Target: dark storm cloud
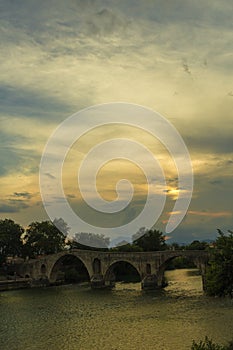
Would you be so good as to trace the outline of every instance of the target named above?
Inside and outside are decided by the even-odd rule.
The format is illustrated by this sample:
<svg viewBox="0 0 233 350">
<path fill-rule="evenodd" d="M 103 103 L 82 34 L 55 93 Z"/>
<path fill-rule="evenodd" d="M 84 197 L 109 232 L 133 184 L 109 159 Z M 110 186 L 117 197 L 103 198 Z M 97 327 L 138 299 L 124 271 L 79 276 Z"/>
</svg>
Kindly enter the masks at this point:
<svg viewBox="0 0 233 350">
<path fill-rule="evenodd" d="M 45 173 L 45 175 L 51 179 L 56 179 L 56 177 L 49 173 Z"/>
<path fill-rule="evenodd" d="M 207 0 L 202 2 L 190 0 L 168 0 L 164 1 L 160 0 L 148 1 L 145 6 L 144 2 L 140 0 L 135 0 L 127 1 L 121 0 L 117 2 L 117 6 L 123 9 L 125 13 L 132 16 L 132 14 L 140 18 L 144 17 L 144 18 L 161 23 L 161 22 L 165 23 L 178 22 L 182 24 L 186 21 L 191 21 L 191 23 L 197 23 L 201 21 L 205 21 L 205 23 L 227 26 L 232 26 L 232 21 L 231 4 L 229 0 L 224 0 L 220 2 L 217 0 Z M 103 3 L 109 3 L 107 0 Z"/>
<path fill-rule="evenodd" d="M 158 108 L 169 117 L 169 110 L 164 109 L 163 96 L 167 95 L 169 90 L 176 91 L 175 106 L 171 100 L 171 117 L 174 109 L 179 116 L 179 110 L 183 110 L 184 119 L 181 116 L 181 125 L 187 125 L 182 134 L 190 151 L 197 160 L 207 155 L 206 166 L 203 171 L 207 176 L 195 174 L 195 186 L 197 190 L 192 201 L 192 213 L 204 212 L 199 215 L 193 214 L 188 216 L 174 233 L 174 240 L 185 241 L 204 238 L 214 235 L 217 227 L 223 228 L 231 228 L 232 218 L 212 218 L 211 223 L 203 210 L 222 211 L 232 207 L 232 179 L 229 175 L 232 164 L 230 152 L 232 152 L 232 123 L 226 126 L 226 119 L 231 117 L 232 84 L 230 80 L 232 65 L 231 45 L 232 41 L 232 3 L 228 0 L 208 0 L 204 1 L 182 0 L 155 0 L 151 1 L 133 0 L 120 0 L 116 1 L 102 0 L 49 0 L 45 1 L 31 0 L 0 0 L 0 11 L 2 23 L 0 27 L 0 40 L 3 48 L 1 56 L 2 71 L 0 87 L 0 99 L 2 114 L 10 119 L 12 114 L 17 116 L 17 123 L 12 122 L 12 132 L 17 133 L 21 117 L 32 120 L 25 129 L 25 136 L 18 136 L 0 132 L 0 175 L 12 175 L 3 191 L 10 191 L 4 196 L 8 199 L 0 204 L 0 213 L 16 213 L 22 209 L 27 208 L 33 186 L 21 187 L 19 175 L 35 173 L 33 182 L 37 184 L 38 167 L 40 160 L 39 150 L 44 133 L 30 135 L 30 130 L 36 118 L 41 119 L 39 126 L 46 130 L 48 123 L 54 124 L 77 110 L 90 104 L 123 98 Z M 128 222 L 137 216 L 145 201 L 134 203 L 112 223 L 112 219 L 106 215 L 104 219 L 107 226 Z M 213 104 L 214 111 L 223 102 L 217 114 L 208 109 L 201 114 L 195 110 L 199 102 L 197 97 L 202 96 L 201 104 Z M 84 219 L 95 215 L 83 206 L 82 211 Z M 177 178 L 166 180 L 171 187 L 177 187 Z M 93 222 L 101 223 L 103 218 L 93 217 Z M 225 103 L 229 108 L 228 115 L 222 108 Z M 225 101 L 220 101 L 216 91 L 224 97 Z M 53 174 L 47 173 L 47 177 L 54 179 Z M 190 114 L 197 125 L 190 122 Z M 68 195 L 72 202 L 76 202 L 72 195 Z M 29 149 L 35 149 L 38 144 L 38 153 Z M 41 215 L 39 209 L 35 213 L 35 220 L 37 214 Z M 32 215 L 26 210 L 25 217 Z M 155 97 L 156 91 L 162 94 Z M 184 105 L 186 95 L 188 103 Z M 62 199 L 54 198 L 60 203 Z M 12 189 L 8 188 L 12 181 Z M 7 125 L 8 131 L 11 121 Z"/>
<path fill-rule="evenodd" d="M 183 65 L 182 65 L 184 70 L 186 73 L 191 75 L 191 72 L 189 67 L 187 63 L 183 63 Z"/>
<path fill-rule="evenodd" d="M 5 204 L 0 204 L 0 213 L 15 213 L 19 211 L 18 208 Z"/>
<path fill-rule="evenodd" d="M 4 201 L 4 203 L 0 203 L 0 213 L 16 213 L 23 209 L 25 209 L 29 208 L 29 204 L 26 202 L 22 200 L 12 200 L 8 199 L 10 200 Z"/>
<path fill-rule="evenodd" d="M 210 239 L 214 239 L 218 236 L 217 230 L 219 227 L 222 231 L 227 232 L 227 230 L 232 229 L 232 216 L 226 217 L 218 217 L 209 219 L 208 217 L 204 216 L 196 222 L 190 222 L 188 218 L 180 224 L 178 228 L 174 230 L 171 234 L 172 238 L 169 242 L 191 242 L 194 240 L 201 240 L 199 241 Z"/>
<path fill-rule="evenodd" d="M 25 160 L 27 153 L 29 157 L 28 151 L 19 150 L 18 146 L 17 145 L 23 143 L 21 142 L 25 141 L 25 137 L 21 136 L 17 136 L 6 133 L 0 131 L 0 176 L 6 175 L 11 173 L 14 168 L 19 169 L 21 165 L 24 161 Z"/>
<path fill-rule="evenodd" d="M 220 180 L 217 179 L 215 180 L 213 180 L 209 181 L 209 184 L 214 185 L 220 185 L 224 182 L 223 181 L 219 179 Z"/>
<path fill-rule="evenodd" d="M 76 196 L 72 194 L 67 194 L 67 196 L 69 199 L 73 199 L 77 197 Z"/>
<path fill-rule="evenodd" d="M 197 224 L 192 226 L 190 225 L 180 225 L 175 231 L 171 233 L 172 238 L 167 242 L 172 243 L 172 242 L 185 243 L 190 243 L 195 240 L 200 240 L 200 241 L 208 239 L 214 239 L 218 236 L 217 235 L 216 227 L 212 225 L 212 226 L 208 228 L 206 227 L 202 227 L 201 231 L 199 226 L 201 225 Z"/>
<path fill-rule="evenodd" d="M 27 174 L 34 173 L 38 171 L 38 166 L 40 158 L 39 154 L 33 150 L 23 149 L 18 146 L 24 142 L 25 142 L 26 138 L 22 136 L 8 134 L 0 131 L 0 176 L 9 175 L 16 172 Z"/>
<path fill-rule="evenodd" d="M 130 22 L 118 14 L 107 8 L 104 8 L 99 11 L 91 15 L 90 18 L 86 21 L 85 25 L 88 34 L 101 35 L 106 35 L 108 36 L 112 34 L 120 31 L 125 30 Z"/>
<path fill-rule="evenodd" d="M 57 121 L 59 115 L 66 114 L 71 112 L 71 108 L 67 104 L 62 102 L 60 99 L 49 96 L 44 93 L 40 91 L 25 89 L 25 88 L 7 85 L 0 85 L 0 96 L 1 112 L 8 114 L 14 114 L 33 117 L 42 118 L 46 118 L 50 117 L 50 121 L 56 118 Z"/>
<path fill-rule="evenodd" d="M 25 136 L 21 135 L 13 135 L 8 133 L 1 130 L 0 131 L 0 146 L 1 148 L 7 145 L 8 145 L 8 147 L 12 146 L 16 146 L 18 144 L 26 141 L 26 134 Z M 1 119 L 0 117 L 0 121 L 1 123 Z"/>
<path fill-rule="evenodd" d="M 194 190 L 194 194 L 192 198 L 191 203 L 189 210 L 190 213 L 189 220 L 191 219 L 197 223 L 199 223 L 201 232 L 206 227 L 213 227 L 217 228 L 217 225 L 222 226 L 228 228 L 228 229 L 232 227 L 232 221 L 233 217 L 232 206 L 233 191 L 232 182 L 232 176 L 229 171 L 229 176 L 223 176 L 220 178 L 215 178 L 214 175 L 210 171 L 208 176 L 203 175 L 195 176 Z M 224 169 L 220 169 L 220 177 Z M 213 178 L 210 177 L 212 174 Z M 216 172 L 214 168 L 214 172 Z"/>
<path fill-rule="evenodd" d="M 16 2 L 3 1 L 0 10 L 4 15 L 4 19 L 9 22 L 12 26 L 23 29 L 26 35 L 30 34 L 29 39 L 33 38 L 34 42 L 38 45 L 46 45 L 48 41 L 64 37 L 76 39 L 81 32 L 87 35 L 109 35 L 114 32 L 118 32 L 120 28 L 124 29 L 127 22 L 123 20 L 121 15 L 117 14 L 117 10 L 111 11 L 112 3 L 101 1 L 68 0 L 65 2 L 61 0 L 56 0 L 56 3 L 52 0 L 46 1 L 46 4 L 33 0 L 26 0 L 22 3 Z"/>
<path fill-rule="evenodd" d="M 32 194 L 28 192 L 14 192 L 12 196 L 15 197 L 21 197 L 26 199 L 30 199 L 32 198 Z"/>
<path fill-rule="evenodd" d="M 204 127 L 200 134 L 183 136 L 188 148 L 192 151 L 198 151 L 204 153 L 209 152 L 213 154 L 226 153 L 226 154 L 233 153 L 233 139 L 230 127 L 229 131 L 225 131 L 224 134 L 220 130 L 214 129 L 216 130 L 210 129 L 208 132 L 208 127 Z"/>
</svg>

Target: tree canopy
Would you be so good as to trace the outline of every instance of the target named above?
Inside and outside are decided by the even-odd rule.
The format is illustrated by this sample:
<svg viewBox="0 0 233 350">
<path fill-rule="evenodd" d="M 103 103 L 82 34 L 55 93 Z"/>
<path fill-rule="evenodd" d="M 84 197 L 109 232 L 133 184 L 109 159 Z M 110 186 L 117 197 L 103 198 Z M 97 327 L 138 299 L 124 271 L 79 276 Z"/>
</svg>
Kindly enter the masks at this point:
<svg viewBox="0 0 233 350">
<path fill-rule="evenodd" d="M 51 254 L 56 253 L 63 250 L 65 246 L 65 241 L 66 237 L 52 222 L 48 221 L 43 221 L 41 222 L 32 222 L 26 230 L 26 233 L 24 237 L 24 256 L 34 257 L 38 255 L 45 254 Z"/>
<path fill-rule="evenodd" d="M 229 230 L 229 235 L 225 234 L 220 230 L 218 230 L 219 235 L 217 239 L 211 255 L 211 257 L 207 271 L 206 278 L 206 291 L 208 295 L 217 296 L 228 296 L 233 297 L 233 232 Z"/>
<path fill-rule="evenodd" d="M 96 249 L 100 250 L 104 249 L 104 250 L 108 249 L 109 244 L 110 242 L 110 238 L 105 236 L 104 234 L 98 234 L 92 233 L 80 232 L 75 234 L 73 239 L 69 242 L 69 244 L 71 248 L 75 248 L 87 250 L 96 250 Z"/>
<path fill-rule="evenodd" d="M 168 247 L 167 246 L 165 242 L 165 237 L 161 231 L 155 229 L 151 229 L 149 230 L 145 230 L 143 235 L 139 237 L 137 233 L 133 238 L 133 244 L 137 245 L 138 247 L 142 248 L 143 251 L 155 251 L 164 250 Z"/>
<path fill-rule="evenodd" d="M 12 220 L 8 219 L 3 219 L 5 220 L 0 220 L 0 264 L 2 264 L 5 260 L 7 256 L 20 256 L 22 252 L 22 246 L 23 246 L 21 237 L 24 232 L 24 228 L 17 224 Z"/>
<path fill-rule="evenodd" d="M 187 250 L 205 250 L 208 246 L 209 245 L 205 242 L 200 242 L 199 240 L 195 240 L 184 248 Z"/>
</svg>

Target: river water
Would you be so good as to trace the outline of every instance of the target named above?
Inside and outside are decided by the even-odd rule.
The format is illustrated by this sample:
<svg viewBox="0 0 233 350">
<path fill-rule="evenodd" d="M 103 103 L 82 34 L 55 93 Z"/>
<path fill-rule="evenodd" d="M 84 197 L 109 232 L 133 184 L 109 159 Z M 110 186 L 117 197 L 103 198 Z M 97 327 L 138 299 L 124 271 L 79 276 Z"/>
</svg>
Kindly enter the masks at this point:
<svg viewBox="0 0 233 350">
<path fill-rule="evenodd" d="M 193 339 L 198 340 L 202 339 L 207 335 L 215 341 L 225 343 L 233 337 L 233 303 L 230 299 L 223 300 L 204 296 L 202 292 L 201 279 L 194 270 L 183 270 L 167 271 L 166 274 L 169 284 L 164 291 L 143 292 L 140 288 L 140 284 L 118 283 L 113 291 L 100 290 L 94 291 L 83 285 L 71 285 L 39 289 L 32 289 L 2 292 L 0 296 L 0 350 L 7 350 L 142 350 L 190 350 Z"/>
</svg>

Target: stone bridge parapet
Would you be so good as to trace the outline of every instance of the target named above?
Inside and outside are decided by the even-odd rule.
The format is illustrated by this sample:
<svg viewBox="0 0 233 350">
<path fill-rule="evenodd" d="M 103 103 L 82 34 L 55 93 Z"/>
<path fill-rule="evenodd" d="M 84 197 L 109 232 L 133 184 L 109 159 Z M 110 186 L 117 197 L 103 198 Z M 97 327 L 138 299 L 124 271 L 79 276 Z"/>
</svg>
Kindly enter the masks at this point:
<svg viewBox="0 0 233 350">
<path fill-rule="evenodd" d="M 52 284 L 56 281 L 57 274 L 60 268 L 67 257 L 72 257 L 78 259 L 83 265 L 87 271 L 92 287 L 100 288 L 114 285 L 114 269 L 117 264 L 121 262 L 127 262 L 135 268 L 141 278 L 142 288 L 147 288 L 151 289 L 163 287 L 164 273 L 167 266 L 172 259 L 182 256 L 193 261 L 202 274 L 203 282 L 203 288 L 205 288 L 205 278 L 206 268 L 209 258 L 209 254 L 207 251 L 183 250 L 172 250 L 149 252 L 120 252 L 106 251 L 108 252 L 85 250 L 74 249 L 64 251 L 54 254 L 43 256 L 37 259 L 31 259 L 20 265 L 19 274 L 24 278 L 31 278 L 37 285 L 41 283 Z"/>
</svg>

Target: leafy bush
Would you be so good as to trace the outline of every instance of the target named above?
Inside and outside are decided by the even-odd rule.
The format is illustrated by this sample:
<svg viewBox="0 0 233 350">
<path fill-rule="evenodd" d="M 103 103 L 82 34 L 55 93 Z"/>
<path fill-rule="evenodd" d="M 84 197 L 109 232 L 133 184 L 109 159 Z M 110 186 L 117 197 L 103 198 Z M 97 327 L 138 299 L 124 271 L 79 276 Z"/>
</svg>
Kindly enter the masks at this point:
<svg viewBox="0 0 233 350">
<path fill-rule="evenodd" d="M 198 343 L 197 344 L 194 340 L 192 344 L 191 350 L 232 350 L 233 348 L 233 342 L 230 342 L 228 346 L 223 346 L 215 343 L 214 344 L 212 340 L 207 337 L 205 337 L 205 340 Z"/>
<path fill-rule="evenodd" d="M 213 296 L 228 296 L 233 297 L 233 232 L 229 230 L 229 235 L 224 234 L 221 230 L 218 230 L 219 236 L 216 241 L 215 247 L 212 251 L 211 258 L 207 269 L 206 278 L 206 291 L 208 295 Z"/>
</svg>

